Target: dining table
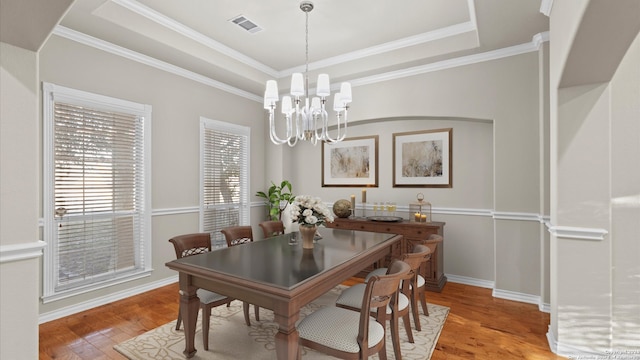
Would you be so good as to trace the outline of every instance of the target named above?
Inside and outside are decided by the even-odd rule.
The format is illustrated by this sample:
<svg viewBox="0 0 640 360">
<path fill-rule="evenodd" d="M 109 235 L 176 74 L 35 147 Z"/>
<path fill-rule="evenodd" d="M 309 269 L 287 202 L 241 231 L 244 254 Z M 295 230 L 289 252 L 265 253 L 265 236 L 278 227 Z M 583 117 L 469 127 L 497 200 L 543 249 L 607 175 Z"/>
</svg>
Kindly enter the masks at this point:
<svg viewBox="0 0 640 360">
<path fill-rule="evenodd" d="M 299 353 L 297 324 L 301 308 L 364 269 L 403 249 L 403 235 L 325 228 L 318 228 L 318 237 L 312 249 L 303 249 L 301 236 L 294 232 L 178 259 L 166 263 L 167 267 L 179 272 L 180 303 L 185 332 L 185 346 L 184 355 L 188 358 L 193 357 L 197 351 L 194 344 L 196 324 L 199 310 L 199 300 L 195 290 L 202 288 L 273 311 L 278 330 L 275 335 L 275 344 L 277 359 L 297 360 Z"/>
</svg>

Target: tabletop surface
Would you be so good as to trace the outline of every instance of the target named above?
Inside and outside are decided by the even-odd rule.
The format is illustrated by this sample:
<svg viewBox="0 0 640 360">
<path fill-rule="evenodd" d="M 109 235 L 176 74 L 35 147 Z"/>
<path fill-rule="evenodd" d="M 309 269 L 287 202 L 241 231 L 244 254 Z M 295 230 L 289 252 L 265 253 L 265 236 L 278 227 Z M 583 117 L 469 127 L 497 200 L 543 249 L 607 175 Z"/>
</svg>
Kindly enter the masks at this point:
<svg viewBox="0 0 640 360">
<path fill-rule="evenodd" d="M 310 278 L 351 259 L 365 251 L 381 245 L 396 235 L 391 234 L 335 229 L 321 227 L 318 231 L 322 238 L 317 240 L 313 249 L 303 249 L 301 236 L 296 233 L 286 234 L 248 243 L 215 250 L 211 252 L 187 257 L 172 261 L 178 263 L 243 279 L 267 284 L 278 287 L 290 289 Z M 297 242 L 292 241 L 297 236 Z"/>
</svg>

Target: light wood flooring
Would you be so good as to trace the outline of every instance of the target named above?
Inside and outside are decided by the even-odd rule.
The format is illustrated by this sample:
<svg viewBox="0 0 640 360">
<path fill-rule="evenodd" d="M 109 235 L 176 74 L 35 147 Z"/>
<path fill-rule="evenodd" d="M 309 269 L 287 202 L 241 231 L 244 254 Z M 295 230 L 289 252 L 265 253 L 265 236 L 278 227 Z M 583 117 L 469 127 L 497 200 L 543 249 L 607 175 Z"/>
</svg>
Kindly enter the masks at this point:
<svg viewBox="0 0 640 360">
<path fill-rule="evenodd" d="M 493 298 L 489 289 L 448 282 L 441 293 L 427 292 L 427 302 L 447 306 L 451 309 L 431 359 L 435 360 L 474 359 L 526 359 L 530 360 L 565 359 L 552 353 L 549 349 L 546 337 L 549 321 L 549 314 L 540 312 L 535 305 Z M 39 355 L 41 360 L 58 359 L 126 359 L 112 348 L 115 344 L 136 336 L 175 319 L 178 311 L 178 284 L 172 284 L 149 292 L 40 325 L 39 330 Z M 353 279 L 344 284 L 349 285 L 359 280 Z"/>
</svg>

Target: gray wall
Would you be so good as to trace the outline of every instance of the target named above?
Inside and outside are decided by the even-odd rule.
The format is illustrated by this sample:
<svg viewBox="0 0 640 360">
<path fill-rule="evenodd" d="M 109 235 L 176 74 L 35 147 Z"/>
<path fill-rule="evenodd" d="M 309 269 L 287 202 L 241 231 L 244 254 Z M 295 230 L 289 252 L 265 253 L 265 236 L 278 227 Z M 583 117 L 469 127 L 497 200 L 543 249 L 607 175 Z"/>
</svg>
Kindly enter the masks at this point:
<svg viewBox="0 0 640 360">
<path fill-rule="evenodd" d="M 36 309 L 39 301 L 39 255 L 41 247 L 38 243 L 38 214 L 37 210 L 38 196 L 38 172 L 37 163 L 39 146 L 37 137 L 38 129 L 38 112 L 37 53 L 4 43 L 0 43 L 0 163 L 0 251 L 2 255 L 0 262 L 0 282 L 2 289 L 0 296 L 0 359 L 35 359 L 38 355 L 38 313 L 27 309 Z M 13 249 L 22 249 L 21 253 L 27 256 L 12 259 Z M 34 248 L 33 252 L 29 255 L 29 248 Z"/>
<path fill-rule="evenodd" d="M 541 244 L 540 209 L 541 153 L 539 92 L 542 72 L 539 53 L 530 53 L 373 84 L 354 87 L 355 100 L 350 115 L 349 136 L 379 134 L 379 187 L 368 190 L 368 201 L 395 201 L 402 213 L 420 191 L 434 206 L 434 220 L 445 221 L 445 271 L 451 280 L 494 288 L 494 295 L 537 303 L 544 303 L 541 270 L 546 255 Z M 51 314 L 89 302 L 93 299 L 174 280 L 175 274 L 163 265 L 175 256 L 166 240 L 173 235 L 198 230 L 198 123 L 200 116 L 252 126 L 251 194 L 266 189 L 271 181 L 291 180 L 296 194 L 315 194 L 330 203 L 361 190 L 352 188 L 322 188 L 320 175 L 321 147 L 303 143 L 293 148 L 271 145 L 265 132 L 265 115 L 260 103 L 223 92 L 186 79 L 67 40 L 53 36 L 42 49 L 40 72 L 43 81 L 153 105 L 152 136 L 153 275 L 149 278 L 39 306 L 41 314 Z M 453 127 L 453 187 L 446 189 L 422 188 L 392 188 L 392 133 Z M 260 199 L 255 197 L 251 220 L 255 231 L 264 214 Z"/>
<path fill-rule="evenodd" d="M 551 262 L 551 324 L 548 335 L 552 347 L 560 354 L 611 354 L 622 356 L 637 356 L 640 342 L 640 247 L 639 240 L 640 228 L 640 93 L 640 4 L 636 1 L 555 1 L 551 16 L 551 55 L 550 59 L 551 119 Z M 595 33 L 599 41 L 592 41 Z"/>
<path fill-rule="evenodd" d="M 541 266 L 547 256 L 543 251 L 540 220 L 544 214 L 540 213 L 541 180 L 540 171 L 544 166 L 540 135 L 541 109 L 539 105 L 540 79 L 543 73 L 537 52 L 374 84 L 354 87 L 354 102 L 349 116 L 353 121 L 349 135 L 380 134 L 380 188 L 368 190 L 367 199 L 390 200 L 406 205 L 415 200 L 416 193 L 422 192 L 437 210 L 434 219 L 445 221 L 445 272 L 453 278 L 459 277 L 464 281 L 478 280 L 479 284 L 494 287 L 497 295 L 509 297 L 512 292 L 529 302 L 543 302 L 541 289 L 549 284 L 541 284 Z M 453 187 L 449 189 L 417 188 L 393 188 L 391 177 L 391 133 L 411 130 L 446 128 L 453 127 Z M 320 149 L 305 144 L 281 151 L 289 157 L 289 175 L 298 193 L 315 194 L 330 202 L 347 197 L 360 189 L 321 188 Z M 367 124 L 358 127 L 359 120 Z M 480 217 L 469 216 L 470 211 Z M 294 170 L 304 167 L 304 172 Z M 403 120 L 410 117 L 418 120 Z"/>
<path fill-rule="evenodd" d="M 137 287 L 152 286 L 177 279 L 176 273 L 163 265 L 175 257 L 175 252 L 167 239 L 178 234 L 198 231 L 199 181 L 199 129 L 201 116 L 251 127 L 251 193 L 262 189 L 264 166 L 261 153 L 264 146 L 264 113 L 261 105 L 255 101 L 227 93 L 185 78 L 56 36 L 52 36 L 42 49 L 40 55 L 40 80 L 77 89 L 151 105 L 152 109 L 152 248 L 152 266 L 154 271 L 150 277 L 54 302 L 40 305 L 40 313 L 47 313 L 89 302 L 98 297 L 110 296 Z M 262 218 L 262 208 L 255 208 L 251 217 L 257 221 Z"/>
</svg>

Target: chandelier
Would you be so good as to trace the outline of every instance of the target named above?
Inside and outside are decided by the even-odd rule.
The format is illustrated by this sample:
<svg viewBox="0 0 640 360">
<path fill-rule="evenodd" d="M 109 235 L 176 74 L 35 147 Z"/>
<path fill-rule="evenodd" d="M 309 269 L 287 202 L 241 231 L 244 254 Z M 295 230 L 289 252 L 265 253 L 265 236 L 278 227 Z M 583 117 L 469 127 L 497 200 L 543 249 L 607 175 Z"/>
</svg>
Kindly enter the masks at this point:
<svg viewBox="0 0 640 360">
<path fill-rule="evenodd" d="M 306 15 L 305 37 L 306 45 L 305 51 L 306 63 L 304 78 L 302 73 L 292 73 L 290 95 L 282 96 L 281 109 L 286 127 L 286 135 L 283 139 L 277 136 L 275 126 L 276 103 L 280 99 L 276 80 L 267 80 L 264 101 L 264 108 L 269 111 L 269 117 L 270 137 L 272 142 L 277 145 L 286 143 L 292 147 L 300 140 L 310 141 L 313 145 L 317 144 L 318 140 L 333 143 L 341 141 L 345 138 L 347 130 L 347 111 L 352 100 L 350 83 L 346 82 L 341 83 L 340 91 L 334 95 L 333 108 L 337 121 L 337 133 L 335 139 L 328 134 L 329 118 L 327 110 L 327 98 L 331 95 L 329 78 L 328 74 L 319 74 L 316 86 L 315 97 L 310 99 L 308 78 L 309 56 L 308 26 L 309 20 L 309 13 L 314 7 L 313 3 L 309 1 L 300 2 L 300 8 Z"/>
</svg>

